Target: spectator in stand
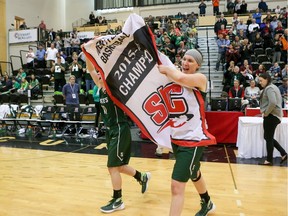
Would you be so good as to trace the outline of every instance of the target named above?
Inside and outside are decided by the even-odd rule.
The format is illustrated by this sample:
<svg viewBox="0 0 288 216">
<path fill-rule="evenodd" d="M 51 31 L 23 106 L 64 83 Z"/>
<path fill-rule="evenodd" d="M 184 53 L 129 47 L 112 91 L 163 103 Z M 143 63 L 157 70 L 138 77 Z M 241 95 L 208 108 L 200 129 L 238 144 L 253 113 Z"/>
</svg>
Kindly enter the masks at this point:
<svg viewBox="0 0 288 216">
<path fill-rule="evenodd" d="M 287 59 L 288 43 L 288 29 L 286 29 L 285 28 L 284 33 L 280 38 L 281 44 L 282 44 L 281 55 L 281 60 L 287 64 Z"/>
<path fill-rule="evenodd" d="M 165 38 L 165 43 L 163 47 L 165 49 L 166 53 L 166 54 L 167 55 L 173 64 L 175 61 L 175 54 L 176 50 L 174 45 L 171 42 L 170 38 L 167 35 Z"/>
<path fill-rule="evenodd" d="M 241 0 L 236 0 L 235 2 L 234 13 L 240 14 L 241 12 Z"/>
<path fill-rule="evenodd" d="M 240 19 L 240 20 L 236 27 L 237 31 L 237 34 L 239 34 L 239 31 L 242 29 L 244 32 L 245 33 L 247 29 L 247 25 L 245 24 L 244 23 L 243 19 Z"/>
<path fill-rule="evenodd" d="M 242 74 L 240 72 L 240 68 L 237 66 L 235 66 L 233 72 L 228 75 L 231 76 L 227 79 L 230 80 L 230 87 L 233 87 L 234 85 L 234 80 L 239 80 L 239 84 L 242 86 L 240 87 L 244 86 L 244 85 L 246 81 Z"/>
<path fill-rule="evenodd" d="M 189 29 L 189 25 L 186 18 L 183 18 L 182 23 L 180 25 L 180 29 L 182 33 L 186 33 Z"/>
<path fill-rule="evenodd" d="M 243 29 L 240 29 L 238 35 L 237 35 L 239 38 L 240 42 L 244 40 L 244 39 L 248 39 L 247 38 L 246 34 Z"/>
<path fill-rule="evenodd" d="M 227 66 L 228 65 L 227 63 L 231 62 L 229 61 L 234 61 L 236 66 L 238 62 L 240 58 L 240 56 L 239 51 L 234 48 L 232 44 L 231 44 L 227 47 L 225 56 L 226 62 L 225 60 Z"/>
<path fill-rule="evenodd" d="M 283 84 L 278 87 L 280 91 L 282 98 L 282 107 L 284 108 L 288 108 L 288 91 L 287 93 L 288 85 L 288 79 L 287 77 L 283 78 L 282 83 Z"/>
<path fill-rule="evenodd" d="M 251 65 L 249 63 L 247 59 L 245 59 L 242 66 L 240 66 L 240 71 L 243 76 L 246 80 L 249 80 L 254 79 L 253 74 L 253 69 Z"/>
<path fill-rule="evenodd" d="M 225 18 L 223 13 L 221 13 L 220 17 L 220 21 L 223 25 L 224 23 L 225 29 L 227 27 L 227 23 L 228 23 L 226 19 L 227 18 Z"/>
<path fill-rule="evenodd" d="M 65 64 L 66 63 L 65 59 L 61 54 L 61 52 L 59 52 L 56 54 L 56 58 L 54 60 L 55 63 L 57 60 L 57 58 L 61 58 L 61 64 Z"/>
<path fill-rule="evenodd" d="M 20 84 L 23 78 L 26 78 L 27 75 L 23 68 L 19 68 L 18 72 L 16 76 L 16 79 Z"/>
<path fill-rule="evenodd" d="M 120 25 L 115 28 L 115 33 L 116 35 L 122 33 L 122 26 Z M 154 31 L 154 25 L 153 28 L 150 27 L 153 33 Z"/>
<path fill-rule="evenodd" d="M 277 26 L 278 21 L 277 16 L 273 16 L 271 21 L 270 24 L 271 31 L 274 32 Z"/>
<path fill-rule="evenodd" d="M 72 53 L 74 52 L 78 53 L 76 54 L 78 55 L 80 51 L 80 40 L 77 36 L 77 34 L 72 34 L 71 45 Z"/>
<path fill-rule="evenodd" d="M 95 16 L 93 12 L 94 11 L 92 11 L 89 16 L 89 20 L 91 25 L 95 24 Z"/>
<path fill-rule="evenodd" d="M 213 10 L 213 15 L 215 16 L 219 14 L 219 0 L 212 0 Z"/>
<path fill-rule="evenodd" d="M 240 67 L 240 72 L 244 78 L 245 80 L 244 87 L 247 87 L 249 85 L 250 81 L 254 79 L 253 74 L 253 70 L 252 66 L 248 64 L 248 60 L 244 60 L 244 64 Z"/>
<path fill-rule="evenodd" d="M 190 28 L 192 28 L 192 26 L 196 24 L 197 20 L 197 18 L 195 14 L 193 13 L 195 12 L 191 12 L 190 16 L 189 14 L 188 17 L 188 23 Z"/>
<path fill-rule="evenodd" d="M 259 25 L 261 22 L 262 15 L 258 8 L 257 8 L 255 12 L 255 13 L 252 14 L 253 19 L 255 19 L 255 22 Z"/>
<path fill-rule="evenodd" d="M 281 77 L 282 79 L 286 77 L 287 79 L 288 77 L 288 65 L 287 63 L 283 69 L 282 69 L 281 73 Z"/>
<path fill-rule="evenodd" d="M 254 42 L 253 43 L 253 50 L 257 48 L 263 48 L 263 39 L 261 37 L 260 33 L 258 32 L 257 31 Z"/>
<path fill-rule="evenodd" d="M 236 51 L 237 49 L 239 51 L 239 55 L 240 53 L 241 42 L 239 36 L 236 35 L 234 41 L 233 40 L 232 44 Z"/>
<path fill-rule="evenodd" d="M 0 87 L 0 91 L 1 93 L 6 92 L 12 89 L 13 87 L 13 82 L 9 77 L 7 73 L 3 76 L 4 78 L 4 80 L 2 82 L 2 86 Z M 19 89 L 20 87 L 20 85 L 15 78 L 14 76 L 12 79 L 19 84 Z"/>
<path fill-rule="evenodd" d="M 186 47 L 184 41 L 181 41 L 177 50 L 177 54 L 182 58 L 188 49 Z M 189 49 L 191 49 L 190 47 Z"/>
<path fill-rule="evenodd" d="M 66 82 L 65 79 L 65 64 L 61 64 L 61 59 L 62 58 L 58 57 L 56 62 L 54 64 L 54 62 L 52 63 L 51 72 L 53 73 L 54 77 L 54 90 L 57 91 L 62 91 L 62 89 Z"/>
<path fill-rule="evenodd" d="M 28 29 L 28 28 L 25 21 L 23 21 L 23 22 L 19 27 L 20 30 L 23 30 Z"/>
<path fill-rule="evenodd" d="M 218 32 L 221 28 L 222 23 L 221 22 L 220 18 L 217 18 L 217 20 L 214 25 L 214 32 L 216 36 L 217 38 L 218 36 Z"/>
<path fill-rule="evenodd" d="M 206 14 L 206 3 L 205 5 L 204 0 L 201 0 L 201 2 L 198 7 L 199 9 L 200 16 L 205 16 Z"/>
<path fill-rule="evenodd" d="M 244 97 L 247 102 L 247 104 L 249 104 L 253 107 L 259 107 L 260 90 L 259 87 L 256 86 L 256 83 L 254 79 L 250 80 L 249 86 L 245 88 L 245 90 Z"/>
<path fill-rule="evenodd" d="M 248 39 L 244 39 L 242 43 L 242 47 L 241 45 L 240 50 L 241 62 L 244 62 L 245 59 L 247 59 L 250 65 L 251 61 L 252 48 L 252 44 L 251 42 L 250 44 Z"/>
<path fill-rule="evenodd" d="M 64 100 L 65 100 L 66 106 L 68 110 L 69 120 L 74 121 L 80 120 L 80 115 L 77 111 L 77 113 L 74 113 L 74 109 L 77 108 L 79 108 L 79 100 L 80 86 L 76 83 L 75 82 L 76 78 L 72 74 L 69 78 L 69 83 L 66 83 L 63 87 L 62 91 Z"/>
<path fill-rule="evenodd" d="M 278 15 L 281 13 L 281 9 L 279 5 L 278 4 L 274 10 L 274 12 Z"/>
<path fill-rule="evenodd" d="M 260 91 L 259 87 L 256 86 L 256 83 L 254 79 L 253 79 L 251 80 L 250 81 L 250 86 L 246 87 L 245 90 L 245 94 L 244 94 L 246 99 L 251 100 L 256 99 L 258 100 L 260 96 Z"/>
<path fill-rule="evenodd" d="M 48 47 L 48 48 L 45 55 L 46 63 L 47 68 L 51 68 L 52 64 L 52 62 L 54 62 L 56 58 L 56 53 L 57 55 L 58 51 L 55 47 L 55 44 L 53 43 L 51 43 L 51 47 Z"/>
<path fill-rule="evenodd" d="M 263 39 L 263 48 L 264 50 L 269 47 L 272 48 L 273 46 L 272 36 L 271 31 L 269 27 L 269 25 L 267 25 L 262 29 L 261 34 L 261 35 Z"/>
<path fill-rule="evenodd" d="M 223 66 L 225 59 L 225 54 L 227 45 L 226 41 L 223 36 L 223 34 L 219 34 L 218 37 L 219 37 L 216 42 L 217 42 L 218 50 L 218 54 L 216 66 L 216 71 L 218 71 L 220 66 L 221 63 L 224 70 L 224 66 Z"/>
<path fill-rule="evenodd" d="M 237 33 L 236 28 L 234 29 L 233 25 L 228 31 L 228 35 L 227 33 L 226 38 L 227 40 L 231 40 L 229 41 L 232 42 L 235 40 L 235 37 Z"/>
<path fill-rule="evenodd" d="M 36 57 L 34 53 L 32 48 L 30 46 L 29 51 L 26 55 L 27 67 L 28 68 L 34 68 L 34 60 Z"/>
<path fill-rule="evenodd" d="M 255 79 L 256 82 L 259 83 L 259 75 L 265 73 L 266 71 L 265 67 L 261 64 L 260 64 L 257 70 L 254 71 L 253 75 Z"/>
<path fill-rule="evenodd" d="M 55 48 L 59 51 L 61 51 L 63 46 L 63 44 L 62 40 L 59 35 L 57 35 L 54 42 L 55 46 Z"/>
<path fill-rule="evenodd" d="M 272 63 L 279 62 L 281 61 L 281 47 L 282 45 L 280 39 L 279 34 L 277 34 L 274 36 L 273 45 L 273 52 Z"/>
<path fill-rule="evenodd" d="M 11 87 L 9 88 L 8 89 L 8 93 L 12 92 L 16 92 L 14 91 L 18 92 L 19 88 L 20 90 L 21 85 L 16 79 L 15 77 L 12 77 L 12 80 L 9 79 L 8 81 L 8 85 L 10 86 L 10 84 L 9 80 L 11 81 Z M 7 87 L 7 84 L 6 85 Z"/>
<path fill-rule="evenodd" d="M 256 34 L 260 29 L 259 25 L 260 24 L 256 23 L 256 18 L 255 20 L 253 17 L 252 22 L 248 27 L 249 37 L 249 41 L 254 42 Z"/>
<path fill-rule="evenodd" d="M 32 75 L 31 73 L 31 77 L 28 88 L 32 91 L 31 92 L 32 96 L 34 96 L 38 94 L 39 94 L 40 90 L 40 84 L 38 80 L 33 73 Z"/>
<path fill-rule="evenodd" d="M 265 0 L 261 0 L 258 4 L 258 9 L 262 12 L 267 12 L 268 10 L 268 4 L 267 6 L 266 2 L 263 1 Z"/>
<path fill-rule="evenodd" d="M 63 38 L 64 44 L 64 48 L 67 56 L 71 56 L 71 39 L 70 34 L 67 33 L 65 36 L 64 40 Z"/>
<path fill-rule="evenodd" d="M 242 0 L 242 3 L 240 7 L 241 13 L 242 14 L 247 14 L 247 2 L 246 4 L 245 0 Z"/>
<path fill-rule="evenodd" d="M 269 69 L 270 71 L 271 78 L 278 81 L 279 80 L 281 80 L 281 69 L 278 63 L 276 61 L 273 66 Z"/>
<path fill-rule="evenodd" d="M 240 18 L 239 18 L 237 13 L 234 13 L 232 19 L 232 26 L 236 28 L 236 27 L 240 21 Z"/>
<path fill-rule="evenodd" d="M 46 23 L 45 25 L 44 20 L 41 20 L 41 22 L 38 27 L 39 28 L 45 31 L 46 31 Z"/>
<path fill-rule="evenodd" d="M 168 27 L 167 20 L 168 22 L 168 17 L 163 15 L 164 16 L 161 16 L 160 20 L 159 18 L 160 26 L 164 31 L 166 31 Z"/>
<path fill-rule="evenodd" d="M 220 30 L 219 29 L 217 35 L 222 34 L 224 39 L 225 37 L 226 39 L 226 37 L 228 33 L 228 30 L 226 29 L 224 24 L 222 24 Z"/>
<path fill-rule="evenodd" d="M 232 86 L 229 90 L 228 96 L 229 94 L 229 98 L 240 98 L 244 99 L 244 88 L 240 86 L 240 81 L 236 79 L 233 82 L 233 88 Z"/>
<path fill-rule="evenodd" d="M 146 22 L 149 27 L 152 31 L 153 33 L 154 31 L 154 26 L 155 18 L 151 15 L 150 14 Z"/>
<path fill-rule="evenodd" d="M 29 89 L 29 84 L 25 77 L 23 77 L 21 81 L 21 85 L 19 89 L 17 91 L 18 93 L 23 94 L 27 93 L 28 87 Z"/>
<path fill-rule="evenodd" d="M 36 59 L 37 65 L 36 63 L 37 68 L 44 68 L 46 67 L 45 56 L 46 52 L 44 48 L 43 50 L 43 46 L 44 45 L 40 44 L 39 43 L 38 48 L 36 52 Z"/>
<path fill-rule="evenodd" d="M 229 14 L 233 14 L 234 13 L 234 9 L 235 5 L 233 1 L 232 0 L 228 0 L 226 8 L 227 8 L 228 15 Z"/>
<path fill-rule="evenodd" d="M 96 16 L 95 19 L 95 24 L 99 24 L 99 16 Z"/>
<path fill-rule="evenodd" d="M 279 21 L 278 20 L 277 26 L 274 31 L 275 36 L 277 34 L 281 34 L 281 36 L 284 32 L 284 30 L 281 22 Z"/>
<path fill-rule="evenodd" d="M 231 75 L 234 71 L 235 65 L 234 61 L 230 61 L 229 66 L 226 71 L 224 71 L 223 79 L 222 81 L 223 87 L 223 91 L 228 92 L 230 88 L 231 79 Z"/>
<path fill-rule="evenodd" d="M 267 14 L 265 18 L 269 23 L 272 21 L 273 17 L 272 17 L 270 12 L 268 10 L 267 13 L 265 14 Z"/>
<path fill-rule="evenodd" d="M 86 87 L 86 91 L 87 93 L 94 88 L 95 84 L 91 76 L 89 71 L 88 71 L 86 67 L 86 62 L 83 66 L 83 71 L 85 82 Z"/>
<path fill-rule="evenodd" d="M 246 22 L 246 25 L 249 26 L 252 22 L 253 16 L 254 15 L 250 13 L 248 16 L 248 18 Z"/>
<path fill-rule="evenodd" d="M 72 74 L 75 78 L 76 79 L 75 81 L 79 86 L 81 90 L 82 76 L 83 72 L 83 68 L 82 61 L 81 63 L 78 59 L 78 56 L 77 55 L 73 55 L 72 59 L 73 61 L 69 66 L 69 70 L 71 70 L 71 76 Z"/>
<path fill-rule="evenodd" d="M 55 40 L 56 38 L 56 33 L 53 29 L 53 28 L 49 30 L 48 31 L 48 37 L 50 42 L 51 40 L 51 42 Z"/>
<path fill-rule="evenodd" d="M 115 34 L 113 29 L 112 29 L 110 24 L 108 24 L 107 27 L 107 29 L 105 33 L 107 34 L 105 35 L 114 35 Z"/>
<path fill-rule="evenodd" d="M 195 36 L 195 33 L 191 31 L 188 33 L 188 36 L 186 40 L 186 44 L 185 46 L 187 50 L 190 49 L 198 48 L 197 47 L 197 40 Z"/>
</svg>

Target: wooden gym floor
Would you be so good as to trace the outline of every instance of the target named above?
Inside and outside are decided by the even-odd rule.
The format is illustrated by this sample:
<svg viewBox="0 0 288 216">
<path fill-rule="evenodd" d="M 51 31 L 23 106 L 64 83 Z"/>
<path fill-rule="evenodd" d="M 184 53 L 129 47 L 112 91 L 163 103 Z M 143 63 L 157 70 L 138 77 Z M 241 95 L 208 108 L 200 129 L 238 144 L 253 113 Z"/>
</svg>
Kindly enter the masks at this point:
<svg viewBox="0 0 288 216">
<path fill-rule="evenodd" d="M 101 139 L 84 142 L 67 138 L 58 140 L 40 139 L 29 139 L 18 137 L 0 138 L 0 216 L 87 216 L 104 215 L 98 209 L 111 199 L 112 192 L 110 180 L 106 165 L 106 152 L 105 145 Z M 222 145 L 207 148 L 204 153 L 202 165 L 202 173 L 206 181 L 210 195 L 217 207 L 216 212 L 209 215 L 222 216 L 288 216 L 288 210 L 287 193 L 288 189 L 287 174 L 287 166 L 282 167 L 278 166 L 266 167 L 255 165 L 256 161 L 245 161 L 237 159 L 237 151 L 235 147 L 227 146 L 227 150 L 231 164 L 229 165 Z M 131 177 L 123 176 L 123 198 L 126 208 L 122 211 L 111 213 L 115 216 L 167 216 L 169 212 L 170 198 L 170 179 L 172 168 L 174 163 L 173 156 L 167 152 L 160 159 L 154 156 L 156 145 L 147 141 L 133 140 L 131 165 L 140 171 L 150 171 L 152 176 L 147 193 L 141 194 L 139 184 Z M 199 197 L 190 181 L 186 188 L 186 196 L 182 216 L 195 215 L 200 206 Z"/>
</svg>

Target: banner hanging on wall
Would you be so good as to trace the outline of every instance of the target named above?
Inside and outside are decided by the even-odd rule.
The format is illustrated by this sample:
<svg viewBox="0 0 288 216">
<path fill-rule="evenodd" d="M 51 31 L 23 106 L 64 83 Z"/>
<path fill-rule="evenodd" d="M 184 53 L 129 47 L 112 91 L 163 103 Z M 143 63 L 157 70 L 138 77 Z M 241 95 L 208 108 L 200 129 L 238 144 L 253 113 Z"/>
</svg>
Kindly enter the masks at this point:
<svg viewBox="0 0 288 216">
<path fill-rule="evenodd" d="M 37 28 L 33 29 L 21 30 L 12 31 L 9 31 L 9 44 L 18 43 L 34 42 L 38 40 L 37 33 Z"/>
</svg>

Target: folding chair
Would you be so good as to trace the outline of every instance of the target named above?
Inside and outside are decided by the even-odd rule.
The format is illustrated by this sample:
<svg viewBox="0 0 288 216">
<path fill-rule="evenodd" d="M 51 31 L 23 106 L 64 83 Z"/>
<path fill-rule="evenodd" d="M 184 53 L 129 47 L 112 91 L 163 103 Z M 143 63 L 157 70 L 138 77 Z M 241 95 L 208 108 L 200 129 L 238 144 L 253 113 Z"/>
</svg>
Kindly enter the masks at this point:
<svg viewBox="0 0 288 216">
<path fill-rule="evenodd" d="M 38 122 L 38 116 L 36 115 L 36 111 L 33 106 L 29 105 L 25 105 L 21 107 L 18 113 L 18 115 L 16 119 L 17 123 L 20 127 L 25 129 L 25 133 L 26 133 L 28 128 L 31 128 L 33 132 L 34 130 L 34 135 L 37 136 L 40 131 L 40 128 Z"/>
<path fill-rule="evenodd" d="M 40 119 L 37 120 L 37 122 L 42 131 L 43 133 L 47 127 L 48 129 L 48 135 L 50 134 L 52 129 L 53 123 L 55 116 L 56 109 L 55 106 L 44 106 L 41 111 L 40 114 Z"/>
<path fill-rule="evenodd" d="M 80 134 L 84 128 L 85 129 L 90 130 L 91 128 L 95 128 L 95 124 L 96 108 L 94 107 L 85 107 L 83 110 L 81 117 L 81 122 L 80 120 L 81 125 L 79 129 L 78 134 Z"/>
<path fill-rule="evenodd" d="M 271 47 L 267 47 L 265 50 L 265 54 L 270 58 L 272 57 L 273 53 L 273 49 Z"/>
<path fill-rule="evenodd" d="M 259 55 L 257 57 L 258 62 L 261 64 L 261 63 L 270 61 L 269 57 L 267 55 L 263 54 Z"/>
<path fill-rule="evenodd" d="M 87 99 L 86 94 L 79 94 L 79 104 L 82 105 L 80 104 L 85 105 L 87 104 Z"/>
<path fill-rule="evenodd" d="M 265 53 L 263 48 L 255 48 L 254 51 L 255 56 L 258 57 L 258 55 L 266 54 Z"/>
<path fill-rule="evenodd" d="M 69 108 L 70 107 L 66 108 L 67 113 L 68 117 L 72 112 L 76 117 L 78 114 L 79 118 L 80 119 L 70 120 L 69 118 L 64 122 L 65 124 L 65 126 L 62 132 L 62 135 L 63 137 L 68 130 L 70 131 L 74 129 L 76 130 L 76 137 L 78 137 L 81 123 L 81 117 L 83 110 L 81 107 L 77 107 Z"/>
<path fill-rule="evenodd" d="M 0 119 L 2 127 L 5 131 L 5 133 L 10 132 L 11 134 L 14 133 L 18 130 L 17 123 L 17 119 L 18 109 L 18 105 L 13 105 L 10 104 L 6 105 L 2 105 L 1 107 L 1 111 L 4 112 L 3 116 L 4 117 Z"/>
<path fill-rule="evenodd" d="M 251 65 L 253 69 L 253 71 L 257 70 L 259 66 L 259 63 L 257 62 L 251 62 Z"/>
</svg>

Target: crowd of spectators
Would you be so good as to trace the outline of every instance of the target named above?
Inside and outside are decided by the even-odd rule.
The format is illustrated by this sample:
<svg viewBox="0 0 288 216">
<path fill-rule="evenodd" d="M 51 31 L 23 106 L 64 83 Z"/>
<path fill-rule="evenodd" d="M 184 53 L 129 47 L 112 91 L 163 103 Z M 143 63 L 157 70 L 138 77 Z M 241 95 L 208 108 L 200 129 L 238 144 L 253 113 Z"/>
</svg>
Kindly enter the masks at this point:
<svg viewBox="0 0 288 216">
<path fill-rule="evenodd" d="M 283 89 L 286 85 L 286 92 L 282 93 L 283 101 L 287 101 L 287 71 L 288 67 L 287 62 L 288 40 L 287 17 L 288 14 L 285 8 L 272 15 L 269 11 L 264 16 L 258 7 L 253 14 L 251 13 L 246 23 L 234 12 L 232 19 L 232 25 L 228 27 L 227 22 L 223 14 L 218 18 L 214 26 L 214 31 L 217 38 L 218 52 L 217 62 L 215 68 L 218 72 L 221 66 L 224 74 L 223 83 L 223 91 L 228 93 L 229 97 L 247 98 L 252 87 L 253 86 L 259 86 L 258 79 L 260 73 L 268 72 L 272 76 L 274 84 L 278 85 Z M 265 11 L 265 2 L 262 0 L 259 5 L 262 11 Z M 256 99 L 260 96 L 260 91 L 258 91 Z M 255 95 L 254 90 L 252 95 Z"/>
<path fill-rule="evenodd" d="M 258 85 L 258 75 L 268 70 L 274 79 L 280 86 L 282 80 L 287 76 L 287 54 L 288 46 L 287 39 L 288 35 L 287 22 L 287 13 L 286 8 L 276 7 L 273 14 L 269 11 L 266 3 L 262 0 L 259 3 L 258 7 L 253 13 L 249 14 L 248 20 L 244 22 L 238 15 L 247 14 L 247 4 L 245 1 L 237 0 L 233 2 L 229 0 L 227 4 L 227 12 L 233 14 L 231 27 L 228 23 L 223 13 L 217 18 L 214 27 L 214 31 L 217 38 L 217 44 L 219 48 L 218 57 L 215 70 L 219 70 L 221 65 L 224 72 L 223 86 L 223 91 L 226 91 L 230 97 L 235 96 L 236 89 L 243 87 L 240 96 L 246 97 L 245 91 L 244 87 L 250 87 L 250 81 L 255 79 L 255 85 Z M 55 89 L 60 91 L 65 83 L 65 76 L 61 75 L 61 71 L 72 73 L 76 78 L 76 82 L 86 91 L 93 89 L 94 85 L 85 64 L 85 56 L 81 51 L 80 46 L 84 41 L 78 39 L 76 28 L 71 32 L 64 32 L 61 30 L 55 32 L 51 29 L 47 30 L 46 25 L 42 19 L 39 28 L 45 33 L 46 43 L 40 43 L 35 54 L 31 48 L 26 56 L 27 60 L 27 69 L 44 68 L 48 68 L 51 73 L 51 80 L 54 80 L 55 85 Z M 196 23 L 198 18 L 194 12 L 184 15 L 179 12 L 173 19 L 169 16 L 154 17 L 150 15 L 145 21 L 154 34 L 157 48 L 161 52 L 168 56 L 171 61 L 178 67 L 181 68 L 181 59 L 187 49 L 198 48 Z M 90 24 L 98 23 L 107 25 L 107 30 L 104 34 L 119 34 L 122 30 L 122 25 L 113 30 L 105 18 L 100 16 L 96 18 L 92 11 L 89 16 Z M 205 16 L 206 10 L 206 3 L 202 0 L 199 5 L 200 16 Z M 216 15 L 219 11 L 219 1 L 214 0 L 213 8 Z M 237 87 L 237 80 L 239 81 L 239 87 Z"/>
</svg>

